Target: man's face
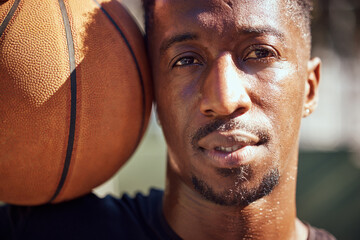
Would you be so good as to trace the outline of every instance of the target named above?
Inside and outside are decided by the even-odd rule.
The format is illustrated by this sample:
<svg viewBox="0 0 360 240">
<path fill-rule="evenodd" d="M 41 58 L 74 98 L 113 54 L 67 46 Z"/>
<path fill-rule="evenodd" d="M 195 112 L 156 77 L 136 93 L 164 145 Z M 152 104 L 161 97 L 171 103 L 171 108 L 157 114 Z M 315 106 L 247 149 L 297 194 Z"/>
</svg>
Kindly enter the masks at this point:
<svg viewBox="0 0 360 240">
<path fill-rule="evenodd" d="M 286 181 L 293 181 L 296 176 L 296 167 L 298 143 L 298 133 L 306 96 L 308 47 L 301 35 L 301 31 L 288 18 L 282 1 L 274 0 L 240 0 L 236 1 L 226 0 L 160 0 L 155 2 L 154 15 L 154 23 L 149 36 L 149 46 L 153 70 L 156 102 L 158 114 L 168 146 L 169 167 L 178 179 L 210 201 L 224 205 L 246 205 L 268 194 L 280 183 Z"/>
</svg>

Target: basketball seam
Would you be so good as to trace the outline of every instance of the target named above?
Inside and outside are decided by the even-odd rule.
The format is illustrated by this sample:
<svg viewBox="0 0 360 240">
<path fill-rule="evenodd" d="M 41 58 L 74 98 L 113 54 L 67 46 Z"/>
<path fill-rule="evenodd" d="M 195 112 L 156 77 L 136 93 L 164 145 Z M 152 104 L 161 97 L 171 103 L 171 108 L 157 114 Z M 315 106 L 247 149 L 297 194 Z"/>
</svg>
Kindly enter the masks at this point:
<svg viewBox="0 0 360 240">
<path fill-rule="evenodd" d="M 140 130 L 136 141 L 135 148 L 139 144 L 144 130 L 146 110 L 146 103 L 145 88 L 144 83 L 139 64 L 136 57 L 134 52 L 127 38 L 124 33 L 107 11 L 105 10 L 97 0 L 93 0 L 99 7 L 120 34 L 124 41 L 131 54 L 132 57 L 135 63 L 138 74 L 141 87 L 142 95 L 142 106 L 143 104 L 142 110 L 142 114 Z"/>
<path fill-rule="evenodd" d="M 13 16 L 20 2 L 20 0 L 15 0 L 14 4 L 13 5 L 9 11 L 7 15 L 4 19 L 0 26 L 0 39 L 1 37 L 9 23 Z"/>
<path fill-rule="evenodd" d="M 76 99 L 77 95 L 76 72 L 75 51 L 74 44 L 70 24 L 65 5 L 63 0 L 58 0 L 60 9 L 62 16 L 65 30 L 68 49 L 69 57 L 70 72 L 71 90 L 71 101 L 70 118 L 69 135 L 66 155 L 62 174 L 56 190 L 49 202 L 52 202 L 58 195 L 61 191 L 67 177 L 70 166 L 72 155 L 74 143 L 75 134 L 76 114 Z"/>
</svg>

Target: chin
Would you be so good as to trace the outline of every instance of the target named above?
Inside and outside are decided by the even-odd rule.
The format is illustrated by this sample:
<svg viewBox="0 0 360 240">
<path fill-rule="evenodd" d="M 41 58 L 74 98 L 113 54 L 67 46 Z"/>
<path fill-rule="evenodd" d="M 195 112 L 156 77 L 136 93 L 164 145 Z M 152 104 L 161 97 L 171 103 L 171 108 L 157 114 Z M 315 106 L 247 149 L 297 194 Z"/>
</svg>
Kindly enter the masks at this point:
<svg viewBox="0 0 360 240">
<path fill-rule="evenodd" d="M 226 179 L 227 184 L 223 183 L 228 187 L 218 190 L 218 186 L 214 186 L 208 181 L 194 174 L 191 177 L 193 189 L 201 195 L 206 200 L 221 206 L 234 206 L 245 207 L 254 202 L 270 194 L 273 190 L 278 185 L 280 176 L 278 168 L 271 168 L 261 179 L 261 181 L 250 186 L 253 180 L 253 173 L 249 165 L 246 165 L 239 168 L 233 169 L 217 169 L 218 175 Z M 231 183 L 229 184 L 230 179 Z"/>
</svg>

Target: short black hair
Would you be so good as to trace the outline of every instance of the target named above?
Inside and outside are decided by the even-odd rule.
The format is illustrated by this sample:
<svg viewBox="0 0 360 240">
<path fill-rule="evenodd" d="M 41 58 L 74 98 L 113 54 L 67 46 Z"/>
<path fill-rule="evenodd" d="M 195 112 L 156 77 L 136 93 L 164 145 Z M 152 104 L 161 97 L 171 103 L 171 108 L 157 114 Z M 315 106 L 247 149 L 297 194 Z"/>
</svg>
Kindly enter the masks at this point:
<svg viewBox="0 0 360 240">
<path fill-rule="evenodd" d="M 313 0 L 285 0 L 285 2 L 287 9 L 287 13 L 286 13 L 298 27 L 300 29 L 304 39 L 307 40 L 309 45 L 311 45 L 311 15 L 313 8 Z"/>
<path fill-rule="evenodd" d="M 308 39 L 309 43 L 311 42 L 311 13 L 313 9 L 313 0 L 285 0 L 288 10 L 288 14 L 291 19 L 296 23 L 301 30 L 306 39 Z M 145 28 L 146 36 L 149 32 L 150 28 L 153 22 L 153 13 L 155 2 L 155 0 L 142 0 L 144 10 L 145 14 Z"/>
</svg>

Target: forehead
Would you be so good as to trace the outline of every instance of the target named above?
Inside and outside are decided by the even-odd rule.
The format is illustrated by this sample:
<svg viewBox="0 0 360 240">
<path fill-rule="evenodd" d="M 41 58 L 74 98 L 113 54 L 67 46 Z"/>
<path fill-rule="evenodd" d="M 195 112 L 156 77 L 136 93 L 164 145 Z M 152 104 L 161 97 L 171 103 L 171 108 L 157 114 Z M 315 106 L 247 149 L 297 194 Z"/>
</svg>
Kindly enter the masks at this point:
<svg viewBox="0 0 360 240">
<path fill-rule="evenodd" d="M 283 14 L 284 4 L 282 0 L 195 0 L 155 0 L 154 15 L 157 25 L 163 25 L 156 28 L 161 31 L 175 31 L 178 29 L 182 29 L 198 27 L 202 28 L 211 29 L 221 34 L 227 32 L 230 28 L 234 28 L 266 26 L 270 27 L 274 29 L 283 30 L 285 24 L 287 19 Z"/>
<path fill-rule="evenodd" d="M 149 35 L 152 54 L 162 56 L 166 49 L 174 41 L 179 42 L 177 37 L 187 35 L 196 37 L 208 43 L 209 46 L 215 44 L 218 46 L 223 45 L 223 48 L 231 48 L 231 43 L 236 44 L 250 36 L 275 36 L 286 48 L 303 49 L 307 47 L 306 43 L 302 37 L 300 29 L 292 21 L 287 5 L 290 1 L 278 0 L 173 0 L 155 0 L 153 15 L 153 25 Z M 305 58 L 305 51 L 301 51 Z M 161 49 L 156 53 L 156 49 Z"/>
</svg>

